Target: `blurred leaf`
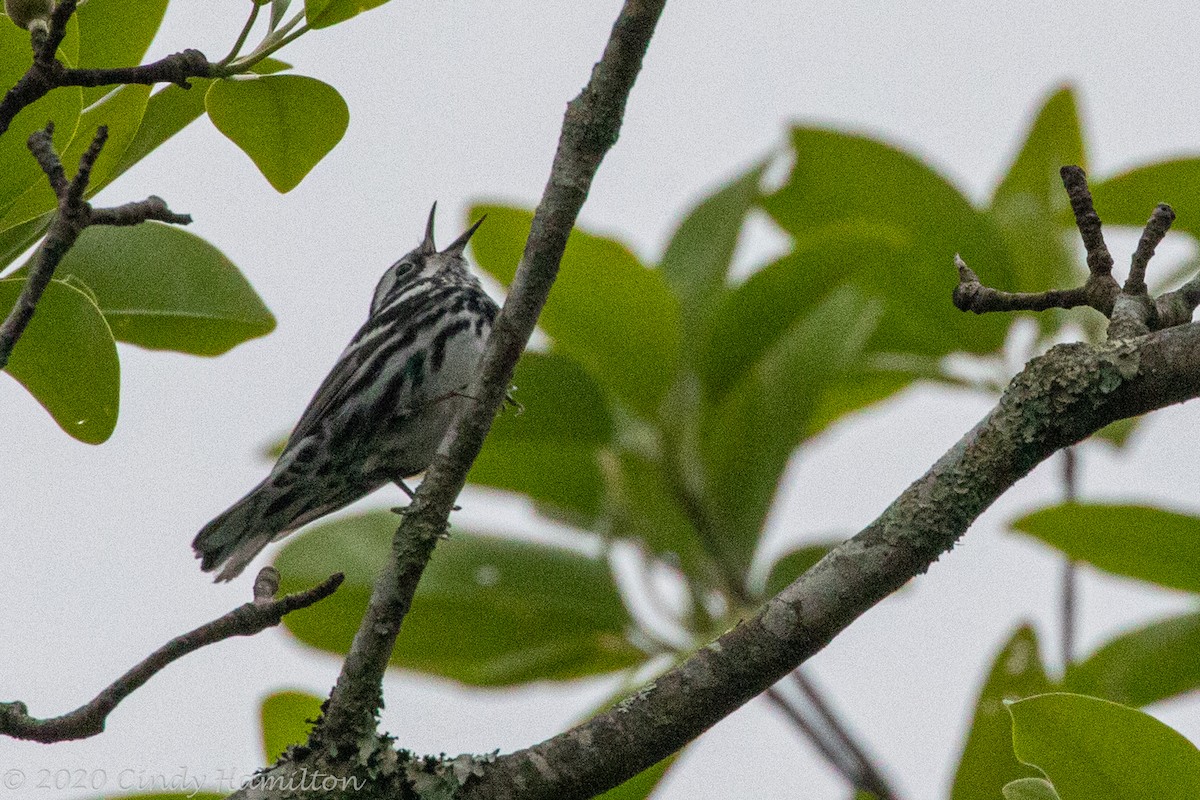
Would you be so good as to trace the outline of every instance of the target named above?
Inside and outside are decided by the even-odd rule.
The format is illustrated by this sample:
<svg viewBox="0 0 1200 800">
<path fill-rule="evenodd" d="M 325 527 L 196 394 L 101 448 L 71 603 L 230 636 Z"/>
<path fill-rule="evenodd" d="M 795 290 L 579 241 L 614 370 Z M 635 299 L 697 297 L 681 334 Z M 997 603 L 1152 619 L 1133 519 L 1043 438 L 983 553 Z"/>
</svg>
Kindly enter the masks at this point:
<svg viewBox="0 0 1200 800">
<path fill-rule="evenodd" d="M 106 800 L 224 800 L 228 795 L 223 793 L 195 792 L 191 790 L 181 793 L 122 794 L 118 795 L 112 795 Z"/>
<path fill-rule="evenodd" d="M 817 399 L 808 425 L 803 435 L 804 440 L 813 438 L 848 415 L 862 411 L 893 396 L 909 386 L 917 378 L 915 374 L 892 370 L 873 370 L 869 369 L 853 370 L 844 378 L 831 380 Z"/>
<path fill-rule="evenodd" d="M 91 197 L 108 182 L 116 165 L 138 129 L 149 97 L 150 87 L 141 85 L 125 85 L 86 110 L 79 118 L 77 133 L 60 157 L 69 177 L 75 174 L 81 157 L 90 146 L 99 127 L 108 125 L 108 138 L 92 170 L 86 197 Z M 0 222 L 0 230 L 7 229 L 34 219 L 57 207 L 57 198 L 46 179 L 34 183 L 8 208 Z"/>
<path fill-rule="evenodd" d="M 1200 660 L 1195 656 L 1200 650 L 1200 612 L 1154 622 L 1119 636 L 1082 661 L 1071 665 L 1064 679 L 1064 689 L 1136 707 L 1175 697 L 1200 688 Z"/>
<path fill-rule="evenodd" d="M 1017 281 L 1013 286 L 997 287 L 1013 291 L 1035 292 L 1071 287 L 1081 282 L 1080 264 L 1068 247 L 1066 237 L 1070 232 L 1062 226 L 1062 216 L 1069 211 L 1069 201 L 1062 186 L 1060 168 L 1065 165 L 1086 166 L 1084 146 L 1073 90 L 1068 86 L 1053 92 L 1039 111 L 1027 138 L 1005 177 L 997 188 L 991 204 L 991 213 L 1012 254 Z M 1037 314 L 1036 318 L 1046 331 L 1056 317 L 1051 314 Z"/>
<path fill-rule="evenodd" d="M 1200 518 L 1150 507 L 1119 505 L 1066 503 L 1036 511 L 1010 523 L 1015 530 L 1026 533 L 1060 550 L 1074 559 L 1086 562 L 1106 571 L 1186 591 L 1200 592 Z"/>
<path fill-rule="evenodd" d="M 710 299 L 723 288 L 747 213 L 756 205 L 761 194 L 759 188 L 765 164 L 759 163 L 706 198 L 690 211 L 676 230 L 663 256 L 659 269 L 679 300 L 685 329 L 694 334 L 715 306 Z M 691 340 L 685 336 L 685 344 Z"/>
<path fill-rule="evenodd" d="M 307 743 L 313 722 L 320 717 L 323 699 L 301 691 L 284 691 L 275 693 L 264 699 L 260 711 L 264 755 L 266 764 L 274 764 L 289 746 Z"/>
<path fill-rule="evenodd" d="M 1002 788 L 1004 800 L 1060 800 L 1060 799 L 1052 784 L 1042 778 L 1021 778 L 1006 785 Z"/>
<path fill-rule="evenodd" d="M 114 340 L 108 326 L 99 310 L 86 294 L 60 281 L 51 281 L 41 298 L 31 322 L 14 348 L 5 371 L 22 384 L 46 409 L 62 429 L 77 440 L 98 445 L 110 436 L 116 424 L 119 404 L 119 364 Z M 5 318 L 16 302 L 26 280 L 11 278 L 0 280 L 0 318 Z"/>
<path fill-rule="evenodd" d="M 570 235 L 558 277 L 538 324 L 554 341 L 554 348 L 576 359 L 605 388 L 646 416 L 653 416 L 675 376 L 680 342 L 680 309 L 660 272 L 646 268 L 623 244 L 574 229 Z M 488 221 L 470 241 L 480 267 L 506 286 L 511 282 L 531 226 L 531 212 L 500 206 L 474 206 L 469 215 L 474 220 L 486 212 Z"/>
<path fill-rule="evenodd" d="M 212 81 L 205 79 L 191 79 L 192 88 L 188 89 L 172 84 L 150 96 L 140 127 L 110 177 L 114 179 L 192 122 L 205 112 L 205 94 Z M 289 69 L 291 65 L 268 57 L 251 68 L 253 72 L 265 75 Z"/>
<path fill-rule="evenodd" d="M 1108 444 L 1118 449 L 1122 449 L 1128 444 L 1130 437 L 1138 428 L 1139 424 L 1143 417 L 1127 417 L 1105 426 L 1094 434 L 1093 438 Z"/>
<path fill-rule="evenodd" d="M 140 64 L 160 25 L 167 6 L 167 0 L 89 0 L 79 6 L 77 13 L 80 29 L 79 68 L 100 68 L 125 67 Z M 112 86 L 83 88 L 84 106 L 89 105 L 112 90 Z"/>
<path fill-rule="evenodd" d="M 1013 719 L 1013 746 L 1019 759 L 1040 769 L 1054 786 L 1062 800 L 1146 800 L 1192 800 L 1200 795 L 1200 752 L 1179 733 L 1143 712 L 1099 699 L 1070 694 L 1046 694 L 1018 701 L 1008 707 Z"/>
<path fill-rule="evenodd" d="M 479 686 L 509 686 L 540 680 L 566 680 L 620 670 L 643 663 L 646 657 L 624 635 L 633 624 L 612 579 L 608 564 L 564 549 L 455 531 L 439 546 L 423 576 L 390 664 Z M 345 584 L 329 600 L 285 617 L 285 626 L 303 642 L 334 653 L 345 654 L 364 612 L 377 571 L 391 555 L 391 540 L 399 518 L 384 511 L 338 519 L 315 527 L 293 540 L 274 562 L 284 576 L 284 593 L 308 586 L 339 570 L 346 574 Z"/>
<path fill-rule="evenodd" d="M 960 350 L 977 353 L 991 352 L 1001 347 L 1009 322 L 1006 315 L 966 315 L 954 308 L 949 298 L 957 280 L 951 261 L 956 251 L 992 285 L 1013 285 L 1013 267 L 1003 238 L 989 216 L 974 209 L 957 189 L 918 159 L 879 141 L 834 131 L 797 127 L 791 132 L 796 164 L 785 186 L 763 199 L 763 206 L 779 224 L 796 238 L 797 251 L 815 250 L 813 240 L 826 238 L 833 231 L 872 229 L 898 249 L 881 267 L 861 268 L 852 262 L 829 258 L 812 278 L 812 284 L 826 290 L 848 279 L 887 305 L 877 334 L 877 349 L 937 356 Z"/>
<path fill-rule="evenodd" d="M 333 87 L 313 78 L 294 75 L 273 75 L 260 77 L 216 80 L 209 88 L 205 97 L 205 106 L 214 125 L 250 157 L 274 188 L 282 194 L 294 188 L 341 139 L 348 125 L 349 115 L 345 101 Z"/>
<path fill-rule="evenodd" d="M 1045 673 L 1035 632 L 1030 626 L 1024 625 L 1017 629 L 995 658 L 977 701 L 972 723 L 956 773 L 950 796 L 951 800 L 996 800 L 1001 788 L 1011 781 L 1028 776 L 1040 776 L 1033 770 L 1017 761 L 1012 752 L 1011 719 L 1004 706 L 1005 702 L 1043 693 L 1053 688 Z"/>
<path fill-rule="evenodd" d="M 85 230 L 61 262 L 56 275 L 73 275 L 83 280 L 99 299 L 99 306 L 117 339 L 151 349 L 167 349 L 199 355 L 218 355 L 247 340 L 265 335 L 275 328 L 275 320 L 236 266 L 207 241 L 178 227 L 156 222 L 148 222 L 132 227 L 93 226 Z"/>
<path fill-rule="evenodd" d="M 306 0 L 305 5 L 306 20 L 309 26 L 314 29 L 328 27 L 351 18 L 363 12 L 384 4 L 388 0 Z"/>
<path fill-rule="evenodd" d="M 1090 185 L 1097 211 L 1106 225 L 1125 225 L 1143 228 L 1157 203 L 1169 203 L 1178 215 L 1171 230 L 1187 233 L 1195 238 L 1200 238 L 1200 158 L 1185 158 L 1148 164 L 1100 181 L 1093 181 Z"/>
<path fill-rule="evenodd" d="M 43 128 L 49 119 L 55 122 L 53 141 L 59 153 L 67 147 L 74 134 L 82 106 L 81 92 L 76 86 L 56 90 L 19 112 L 0 141 L 0 213 L 36 182 L 46 183 L 42 171 L 25 145 L 30 134 Z M 0 87 L 12 87 L 24 74 L 32 63 L 29 33 L 8 23 L 0 26 Z"/>
<path fill-rule="evenodd" d="M 809 428 L 820 395 L 831 382 L 847 376 L 857 362 L 877 320 L 878 305 L 847 286 L 797 322 L 718 403 L 708 405 L 702 410 L 700 444 L 705 474 L 707 516 L 715 524 L 710 538 L 725 550 L 721 559 L 743 573 L 749 566 L 763 522 L 787 462 Z"/>
<path fill-rule="evenodd" d="M 611 536 L 618 539 L 628 539 L 643 543 L 647 549 L 668 563 L 676 566 L 698 584 L 703 585 L 709 581 L 711 562 L 695 529 L 672 486 L 662 465 L 638 453 L 622 452 L 610 464 L 608 489 Z"/>
<path fill-rule="evenodd" d="M 889 270 L 907 245 L 894 229 L 859 222 L 834 230 L 826 230 L 808 240 L 797 243 L 792 253 L 760 270 L 731 292 L 714 314 L 698 360 L 698 370 L 708 399 L 720 398 L 781 340 L 796 323 L 845 285 L 857 270 Z"/>
<path fill-rule="evenodd" d="M 562 354 L 527 352 L 521 358 L 513 378 L 513 398 L 523 407 L 519 410 L 507 408 L 497 416 L 482 451 L 470 470 L 468 481 L 528 495 L 588 524 L 600 513 L 603 492 L 603 480 L 599 465 L 600 451 L 612 442 L 612 422 L 604 394 L 594 381 L 575 361 Z"/>
<path fill-rule="evenodd" d="M 776 595 L 818 562 L 834 547 L 841 543 L 840 539 L 822 543 L 802 546 L 788 551 L 775 561 L 766 580 L 765 587 L 761 593 L 766 599 Z"/>
</svg>

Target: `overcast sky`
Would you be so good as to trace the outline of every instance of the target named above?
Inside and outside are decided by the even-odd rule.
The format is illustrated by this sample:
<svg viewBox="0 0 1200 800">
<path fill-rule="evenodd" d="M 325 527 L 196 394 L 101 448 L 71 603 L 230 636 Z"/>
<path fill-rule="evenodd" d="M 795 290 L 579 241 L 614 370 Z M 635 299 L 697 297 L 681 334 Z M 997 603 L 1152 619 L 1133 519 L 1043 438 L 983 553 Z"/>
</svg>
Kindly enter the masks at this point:
<svg viewBox="0 0 1200 800">
<path fill-rule="evenodd" d="M 280 321 L 276 332 L 214 360 L 122 348 L 122 413 L 113 439 L 96 448 L 69 440 L 17 383 L 0 377 L 2 499 L 0 503 L 0 699 L 24 699 L 35 716 L 70 711 L 163 642 L 248 600 L 249 581 L 215 587 L 197 568 L 189 544 L 197 529 L 264 476 L 259 447 L 289 429 L 363 316 L 379 273 L 419 240 L 430 202 L 440 201 L 439 240 L 457 235 L 468 202 L 483 198 L 535 205 L 547 176 L 565 104 L 585 82 L 621 3 L 494 0 L 469 2 L 395 0 L 344 25 L 307 35 L 280 54 L 304 73 L 332 82 L 348 100 L 352 121 L 342 144 L 290 195 L 275 194 L 245 156 L 203 119 L 107 189 L 100 201 L 114 204 L 158 193 L 242 268 Z M 620 141 L 603 164 L 581 219 L 586 227 L 620 237 L 646 258 L 657 259 L 678 215 L 706 190 L 782 143 L 787 122 L 822 123 L 881 136 L 927 158 L 976 200 L 988 196 L 1043 96 L 1066 81 L 1078 87 L 1095 175 L 1178 154 L 1200 154 L 1200 71 L 1195 56 L 1200 27 L 1190 4 L 1012 2 L 1004 4 L 671 0 L 631 99 Z M 811 662 L 812 670 L 909 799 L 944 797 L 981 676 L 996 649 L 1021 619 L 1036 620 L 1049 659 L 1055 658 L 1057 563 L 1046 551 L 1004 532 L 1005 521 L 1058 495 L 1053 461 L 1011 491 L 911 590 L 869 612 Z M 325 695 L 339 663 L 272 632 L 215 645 L 174 664 L 118 708 L 103 735 L 83 742 L 46 746 L 0 739 L 0 768 L 95 770 L 132 775 L 247 773 L 261 765 L 257 716 L 260 697 L 289 686 Z M 795 462 L 771 532 L 777 543 L 861 528 L 988 410 L 987 397 L 918 388 L 827 435 Z M 386 682 L 384 725 L 405 747 L 434 753 L 517 749 L 559 731 L 612 689 L 601 682 L 500 694 L 396 674 Z M 755 701 L 704 736 L 673 771 L 658 798 L 839 797 L 842 784 L 765 702 Z M 1090 445 L 1082 455 L 1084 498 L 1153 499 L 1197 511 L 1195 437 L 1197 410 L 1192 406 L 1158 413 L 1125 456 Z M 1186 605 L 1186 598 L 1090 575 L 1083 581 L 1083 647 L 1128 625 Z M 219 59 L 239 30 L 249 0 L 174 1 L 150 57 L 193 46 Z M 473 493 L 457 518 L 466 527 L 500 516 L 512 531 L 530 527 L 523 504 Z M 1200 705 L 1184 701 L 1151 709 L 1194 740 L 1200 740 Z M 760 221 L 746 238 L 739 262 L 761 264 L 779 241 Z M 29 789 L 7 797 L 80 797 L 80 792 Z M 1113 242 L 1121 263 L 1133 245 L 1129 237 Z M 387 489 L 363 507 L 395 504 Z"/>
</svg>

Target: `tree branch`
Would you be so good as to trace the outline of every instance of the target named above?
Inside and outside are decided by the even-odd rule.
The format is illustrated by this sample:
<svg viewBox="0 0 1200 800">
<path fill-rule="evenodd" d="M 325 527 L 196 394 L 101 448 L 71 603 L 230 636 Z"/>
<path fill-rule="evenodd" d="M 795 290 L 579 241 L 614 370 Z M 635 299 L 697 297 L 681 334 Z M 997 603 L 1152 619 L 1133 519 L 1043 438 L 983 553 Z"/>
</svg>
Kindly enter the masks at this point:
<svg viewBox="0 0 1200 800">
<path fill-rule="evenodd" d="M 198 649 L 234 636 L 250 636 L 278 624 L 287 613 L 313 605 L 333 593 L 344 579 L 339 572 L 311 589 L 273 600 L 264 591 L 263 583 L 270 589 L 270 576 L 260 575 L 255 585 L 255 599 L 234 609 L 220 618 L 173 639 L 123 675 L 85 705 L 65 715 L 47 719 L 34 718 L 28 714 L 26 705 L 19 701 L 0 703 L 0 733 L 16 738 L 47 743 L 86 738 L 103 732 L 108 714 L 124 699 L 172 662 Z"/>
<path fill-rule="evenodd" d="M 32 319 L 38 303 L 59 264 L 84 229 L 91 225 L 135 225 L 148 220 L 179 224 L 190 224 L 191 216 L 172 213 L 163 200 L 154 196 L 142 201 L 111 208 L 94 209 L 84 199 L 91 172 L 107 138 L 107 128 L 101 125 L 88 149 L 81 157 L 76 175 L 69 182 L 52 142 L 53 127 L 51 123 L 29 137 L 28 146 L 42 168 L 58 199 L 58 209 L 36 254 L 25 284 L 15 304 L 0 327 L 0 370 L 5 367 L 17 342 Z"/>
<path fill-rule="evenodd" d="M 314 741 L 357 741 L 375 726 L 375 716 L 382 703 L 381 682 L 391 651 L 421 574 L 438 538 L 444 534 L 448 515 L 508 389 L 515 364 L 526 345 L 555 278 L 568 237 L 604 156 L 617 140 L 626 103 L 666 0 L 626 0 L 603 53 L 582 93 L 568 105 L 554 162 L 519 266 L 493 330 L 476 379 L 467 393 L 477 400 L 456 422 L 447 455 L 434 460 L 393 540 L 393 556 L 377 580 L 366 613 L 352 645 Z"/>
<path fill-rule="evenodd" d="M 64 37 L 67 23 L 75 12 L 78 0 L 59 0 L 50 17 L 47 31 L 33 33 L 31 38 L 34 54 L 33 62 L 27 71 L 0 101 L 0 135 L 7 131 L 12 121 L 20 111 L 56 88 L 71 86 L 92 87 L 109 85 L 171 83 L 190 89 L 189 79 L 211 77 L 214 67 L 200 51 L 191 49 L 171 55 L 153 63 L 134 67 L 95 69 L 69 68 L 56 59 L 56 52 Z"/>
<path fill-rule="evenodd" d="M 1200 396 L 1200 325 L 1188 324 L 1129 339 L 1099 344 L 1064 344 L 1031 361 L 1007 388 L 996 407 L 859 534 L 839 546 L 752 616 L 615 708 L 546 741 L 480 766 L 481 776 L 465 786 L 459 800 L 525 800 L 586 798 L 619 784 L 678 749 L 774 683 L 818 651 L 868 609 L 929 568 L 1001 494 L 1057 450 L 1084 439 L 1111 422 Z"/>
</svg>

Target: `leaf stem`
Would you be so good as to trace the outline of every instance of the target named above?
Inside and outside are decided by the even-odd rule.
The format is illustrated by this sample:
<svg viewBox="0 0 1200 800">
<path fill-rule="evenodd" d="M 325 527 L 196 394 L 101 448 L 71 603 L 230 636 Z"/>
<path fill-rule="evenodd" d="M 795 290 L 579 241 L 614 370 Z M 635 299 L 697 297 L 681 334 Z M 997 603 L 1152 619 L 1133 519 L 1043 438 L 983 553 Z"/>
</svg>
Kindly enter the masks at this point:
<svg viewBox="0 0 1200 800">
<path fill-rule="evenodd" d="M 249 55 L 223 65 L 216 65 L 220 68 L 214 71 L 214 77 L 226 77 L 247 72 L 260 62 L 278 50 L 305 33 L 310 29 L 307 23 L 301 25 L 293 31 L 286 33 L 300 20 L 302 15 L 298 15 L 262 42 L 256 50 Z"/>
<path fill-rule="evenodd" d="M 248 19 L 233 46 L 227 56 L 216 63 L 216 67 L 223 67 L 229 64 L 237 57 L 245 43 L 256 21 L 260 9 L 260 5 L 252 0 L 252 9 Z"/>
</svg>

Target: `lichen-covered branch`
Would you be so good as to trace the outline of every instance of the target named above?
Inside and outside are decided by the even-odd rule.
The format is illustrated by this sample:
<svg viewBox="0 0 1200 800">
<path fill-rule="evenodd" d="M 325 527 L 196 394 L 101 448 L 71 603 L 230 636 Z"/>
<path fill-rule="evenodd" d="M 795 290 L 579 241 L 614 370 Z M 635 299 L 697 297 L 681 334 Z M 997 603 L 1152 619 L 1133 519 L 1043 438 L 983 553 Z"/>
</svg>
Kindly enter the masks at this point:
<svg viewBox="0 0 1200 800">
<path fill-rule="evenodd" d="M 96 209 L 83 200 L 94 164 L 107 140 L 107 127 L 101 126 L 97 131 L 90 146 L 81 157 L 76 175 L 69 182 L 52 142 L 53 123 L 29 136 L 28 146 L 44 172 L 58 199 L 58 209 L 35 255 L 24 286 L 14 306 L 0 325 L 0 370 L 7 365 L 13 349 L 34 315 L 38 303 L 62 259 L 74 244 L 80 233 L 90 225 L 135 225 L 148 220 L 179 224 L 190 224 L 191 216 L 172 213 L 162 199 L 152 196 L 145 200 L 111 208 Z"/>
<path fill-rule="evenodd" d="M 1052 453 L 1085 438 L 1111 422 L 1200 396 L 1200 325 L 1190 323 L 1134 338 L 1103 343 L 1060 345 L 1032 361 L 1009 385 L 996 408 L 942 457 L 863 531 L 838 547 L 756 613 L 616 707 L 546 741 L 479 766 L 480 776 L 465 785 L 459 800 L 569 800 L 587 798 L 624 781 L 688 743 L 812 656 L 863 613 L 932 565 L 991 503 Z"/>
<path fill-rule="evenodd" d="M 0 733 L 15 738 L 48 743 L 86 738 L 103 732 L 108 714 L 124 699 L 172 662 L 198 649 L 234 636 L 253 635 L 278 624 L 287 613 L 313 605 L 333 593 L 342 582 L 343 576 L 339 572 L 313 588 L 274 600 L 263 591 L 263 575 L 256 583 L 254 600 L 236 608 L 227 614 L 168 642 L 107 687 L 88 703 L 65 715 L 47 719 L 39 719 L 29 715 L 25 704 L 19 701 L 0 702 Z M 264 584 L 270 586 L 269 575 Z"/>
</svg>

